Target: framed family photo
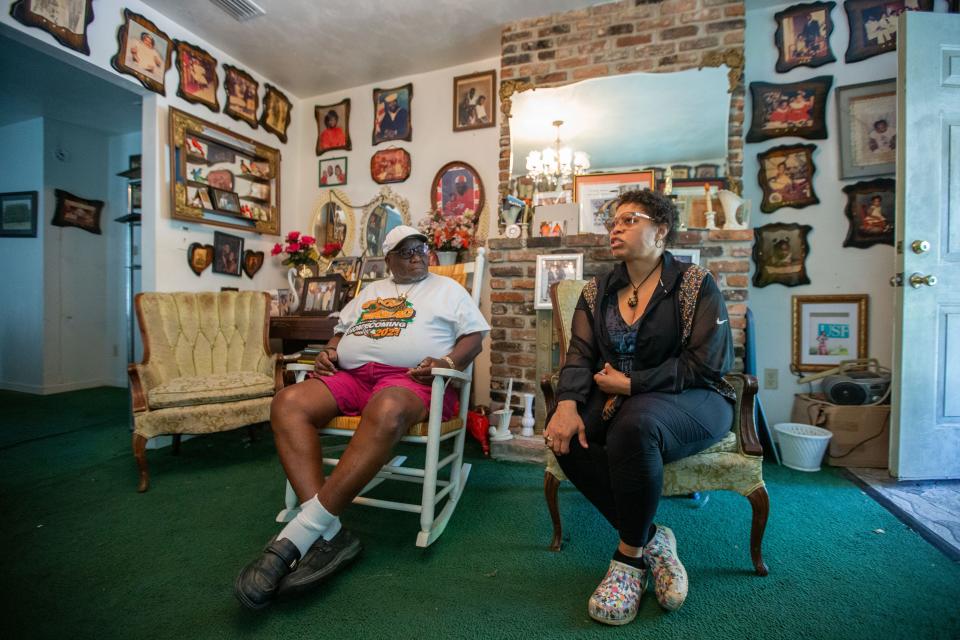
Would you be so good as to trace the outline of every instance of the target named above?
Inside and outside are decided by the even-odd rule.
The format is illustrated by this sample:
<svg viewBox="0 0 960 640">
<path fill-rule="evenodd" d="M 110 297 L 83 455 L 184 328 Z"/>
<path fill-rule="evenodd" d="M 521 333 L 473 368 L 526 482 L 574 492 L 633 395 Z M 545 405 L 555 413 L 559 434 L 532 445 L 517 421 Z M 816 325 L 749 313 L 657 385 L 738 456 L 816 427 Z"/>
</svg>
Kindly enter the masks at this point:
<svg viewBox="0 0 960 640">
<path fill-rule="evenodd" d="M 151 21 L 139 14 L 124 8 L 124 21 L 118 31 L 118 51 L 111 59 L 111 66 L 121 73 L 134 76 L 144 87 L 165 96 L 165 75 L 170 66 L 174 46 L 172 40 Z"/>
<path fill-rule="evenodd" d="M 849 40 L 844 60 L 848 63 L 860 61 L 884 53 L 896 50 L 896 32 L 898 15 L 905 10 L 905 0 L 845 0 L 844 7 L 849 23 Z M 920 8 L 918 1 L 916 6 Z"/>
<path fill-rule="evenodd" d="M 887 178 L 881 178 L 845 186 L 843 190 L 847 197 L 845 214 L 849 222 L 848 233 L 843 243 L 844 247 L 866 248 L 878 244 L 894 245 L 895 211 L 895 180 Z"/>
<path fill-rule="evenodd" d="M 383 184 L 403 182 L 409 178 L 411 170 L 411 155 L 403 148 L 389 148 L 375 152 L 371 158 L 370 165 L 371 177 L 377 184 Z"/>
<path fill-rule="evenodd" d="M 0 194 L 0 237 L 37 237 L 37 223 L 38 191 L 28 191 L 26 192 L 12 192 Z"/>
<path fill-rule="evenodd" d="M 372 138 L 373 145 L 392 140 L 404 140 L 408 141 L 412 140 L 411 104 L 413 89 L 412 82 L 399 87 L 386 89 L 373 88 L 374 118 L 374 124 Z"/>
<path fill-rule="evenodd" d="M 339 150 L 352 150 L 352 145 L 349 132 L 350 99 L 346 98 L 340 102 L 332 105 L 317 105 L 314 109 L 318 132 L 316 147 L 316 155 L 319 156 L 328 151 Z"/>
<path fill-rule="evenodd" d="M 605 222 L 611 214 L 610 207 L 611 202 L 627 191 L 649 189 L 655 189 L 654 171 L 635 171 L 631 172 L 600 174 L 574 175 L 573 198 L 580 208 L 580 233 L 606 234 Z"/>
<path fill-rule="evenodd" d="M 431 207 L 434 211 L 440 210 L 445 217 L 466 215 L 475 221 L 485 203 L 485 196 L 483 184 L 478 172 L 470 165 L 465 162 L 456 161 L 445 164 L 436 174 L 431 185 L 430 197 Z"/>
<path fill-rule="evenodd" d="M 837 100 L 840 155 L 840 179 L 846 179 L 877 175 L 889 175 L 895 173 L 896 145 L 896 79 L 891 79 L 839 87 L 836 92 Z"/>
<path fill-rule="evenodd" d="M 359 275 L 360 258 L 355 256 L 340 256 L 333 259 L 327 273 L 330 274 L 341 274 L 347 281 L 357 280 Z"/>
<path fill-rule="evenodd" d="M 273 134 L 283 143 L 287 143 L 287 130 L 291 121 L 292 103 L 285 94 L 269 83 L 265 83 L 265 92 L 262 111 L 259 122 L 264 129 Z"/>
<path fill-rule="evenodd" d="M 550 296 L 550 287 L 561 280 L 578 280 L 583 278 L 583 254 L 551 254 L 537 256 L 535 284 L 535 299 L 534 308 L 539 309 L 548 309 L 552 308 Z"/>
<path fill-rule="evenodd" d="M 347 184 L 347 170 L 348 158 L 344 156 L 342 157 L 328 158 L 319 160 L 319 186 L 324 187 L 341 186 Z"/>
<path fill-rule="evenodd" d="M 56 199 L 55 212 L 51 224 L 55 226 L 66 227 L 76 227 L 97 235 L 102 234 L 100 223 L 101 213 L 104 205 L 103 201 L 82 198 L 60 189 L 54 189 Z"/>
<path fill-rule="evenodd" d="M 808 234 L 812 230 L 812 226 L 793 223 L 776 223 L 754 228 L 754 236 L 753 259 L 756 266 L 752 284 L 757 287 L 764 287 L 770 284 L 780 284 L 791 287 L 810 283 L 806 270 L 805 261 L 809 253 Z"/>
<path fill-rule="evenodd" d="M 90 52 L 87 36 L 87 28 L 94 18 L 91 0 L 18 0 L 11 6 L 10 15 L 24 25 L 41 29 L 47 32 L 60 44 L 89 56 Z"/>
<path fill-rule="evenodd" d="M 228 64 L 223 65 L 225 73 L 224 85 L 227 100 L 223 112 L 234 119 L 245 122 L 256 130 L 258 124 L 257 113 L 259 106 L 259 83 L 248 73 L 238 68 Z"/>
<path fill-rule="evenodd" d="M 241 214 L 241 207 L 238 195 L 234 192 L 211 187 L 213 207 L 218 211 L 230 214 Z"/>
<path fill-rule="evenodd" d="M 483 72 L 455 77 L 453 81 L 454 102 L 453 107 L 453 131 L 457 132 L 496 126 L 496 70 L 490 70 Z"/>
<path fill-rule="evenodd" d="M 214 112 L 219 112 L 220 107 L 218 99 L 219 77 L 217 73 L 218 62 L 215 58 L 203 49 L 180 40 L 175 40 L 175 59 L 180 79 L 177 92 L 178 96 L 189 102 L 204 105 Z"/>
<path fill-rule="evenodd" d="M 747 142 L 759 142 L 776 137 L 795 136 L 810 139 L 827 139 L 825 112 L 827 97 L 833 81 L 833 76 L 819 76 L 807 80 L 784 84 L 778 84 L 763 82 L 750 82 L 750 89 L 752 104 L 751 125 L 746 137 Z"/>
<path fill-rule="evenodd" d="M 240 277 L 241 274 L 244 238 L 220 232 L 214 232 L 214 249 L 213 272 Z"/>
<path fill-rule="evenodd" d="M 775 41 L 778 51 L 778 58 L 775 69 L 779 74 L 800 66 L 817 67 L 837 60 L 830 48 L 829 40 L 833 30 L 831 13 L 836 4 L 831 1 L 794 5 L 774 15 L 777 25 Z"/>
<path fill-rule="evenodd" d="M 791 372 L 812 372 L 825 370 L 839 365 L 841 361 L 868 357 L 868 296 L 864 294 L 849 295 L 816 295 L 792 297 L 792 347 Z"/>
<path fill-rule="evenodd" d="M 303 285 L 300 307 L 297 311 L 298 315 L 314 315 L 325 316 L 340 310 L 346 282 L 340 274 L 331 274 L 322 276 L 306 278 Z"/>
<path fill-rule="evenodd" d="M 758 154 L 759 168 L 758 180 L 763 192 L 763 196 L 760 206 L 762 212 L 771 213 L 783 207 L 803 208 L 820 202 L 813 188 L 813 176 L 815 169 L 812 157 L 817 145 L 811 144 L 797 144 L 774 147 Z"/>
<path fill-rule="evenodd" d="M 359 279 L 364 280 L 378 280 L 387 276 L 387 268 L 384 256 L 368 256 L 362 259 L 362 264 L 360 271 Z"/>
</svg>

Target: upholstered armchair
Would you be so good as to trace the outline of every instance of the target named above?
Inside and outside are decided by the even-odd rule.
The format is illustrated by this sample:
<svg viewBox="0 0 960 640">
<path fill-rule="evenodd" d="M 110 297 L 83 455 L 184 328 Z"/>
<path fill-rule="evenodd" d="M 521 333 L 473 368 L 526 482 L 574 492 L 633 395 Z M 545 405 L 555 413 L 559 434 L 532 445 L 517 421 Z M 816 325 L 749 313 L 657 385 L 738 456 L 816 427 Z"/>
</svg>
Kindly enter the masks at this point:
<svg viewBox="0 0 960 640">
<path fill-rule="evenodd" d="M 751 558 L 757 575 L 766 576 L 769 570 L 762 557 L 761 545 L 769 512 L 769 498 L 762 475 L 763 450 L 758 437 L 754 420 L 755 395 L 758 387 L 755 376 L 740 374 L 730 374 L 725 377 L 735 390 L 737 395 L 730 432 L 719 442 L 699 453 L 664 466 L 664 481 L 662 495 L 667 496 L 682 496 L 705 491 L 728 490 L 741 494 L 749 500 L 752 510 L 750 545 Z M 560 344 L 560 368 L 564 364 L 574 311 L 582 289 L 586 283 L 583 279 L 557 282 L 551 289 L 551 296 L 555 327 Z M 553 525 L 552 551 L 560 551 L 562 531 L 558 502 L 558 490 L 560 482 L 567 479 L 553 454 L 548 448 L 544 485 L 545 496 Z M 541 386 L 549 413 L 556 408 L 555 390 L 560 370 L 542 380 Z"/>
<path fill-rule="evenodd" d="M 143 362 L 128 366 L 134 413 L 133 451 L 139 470 L 138 492 L 145 492 L 150 484 L 145 448 L 149 439 L 161 435 L 173 435 L 177 444 L 181 434 L 201 434 L 224 431 L 269 420 L 270 403 L 274 394 L 283 384 L 281 362 L 270 353 L 268 343 L 269 295 L 263 292 L 204 292 L 200 293 L 142 293 L 137 295 L 135 303 L 143 344 Z"/>
</svg>

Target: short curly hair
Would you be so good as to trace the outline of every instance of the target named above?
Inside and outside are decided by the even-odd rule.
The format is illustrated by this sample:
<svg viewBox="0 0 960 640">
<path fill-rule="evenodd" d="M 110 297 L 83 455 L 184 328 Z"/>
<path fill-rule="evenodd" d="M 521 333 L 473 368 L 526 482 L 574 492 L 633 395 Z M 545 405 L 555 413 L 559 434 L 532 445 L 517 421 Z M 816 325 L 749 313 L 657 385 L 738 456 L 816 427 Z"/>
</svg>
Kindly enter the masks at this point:
<svg viewBox="0 0 960 640">
<path fill-rule="evenodd" d="M 654 222 L 658 224 L 664 224 L 668 226 L 668 231 L 664 239 L 666 244 L 670 244 L 676 239 L 677 233 L 678 212 L 673 200 L 660 192 L 652 190 L 631 190 L 621 194 L 614 204 L 613 211 L 615 216 L 615 212 L 622 204 L 636 204 L 642 206 L 645 212 L 652 217 Z"/>
</svg>

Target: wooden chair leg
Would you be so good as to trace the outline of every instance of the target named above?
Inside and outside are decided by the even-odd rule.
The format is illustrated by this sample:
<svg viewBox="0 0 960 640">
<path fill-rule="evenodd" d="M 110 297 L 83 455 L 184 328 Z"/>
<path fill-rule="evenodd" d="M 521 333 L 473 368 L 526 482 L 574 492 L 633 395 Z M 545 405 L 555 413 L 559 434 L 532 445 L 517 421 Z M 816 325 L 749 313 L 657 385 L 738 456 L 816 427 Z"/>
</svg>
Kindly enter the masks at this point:
<svg viewBox="0 0 960 640">
<path fill-rule="evenodd" d="M 769 514 L 769 497 L 765 487 L 761 486 L 747 496 L 752 508 L 752 524 L 750 542 L 751 557 L 757 574 L 763 576 L 768 576 L 768 568 L 762 557 L 762 541 Z"/>
<path fill-rule="evenodd" d="M 174 434 L 172 437 L 172 455 L 179 455 L 180 451 L 181 439 L 181 434 Z"/>
<path fill-rule="evenodd" d="M 149 475 L 145 451 L 146 451 L 147 438 L 134 432 L 132 440 L 133 451 L 139 472 L 138 492 L 145 492 L 149 486 Z"/>
<path fill-rule="evenodd" d="M 562 527 L 558 505 L 558 492 L 560 481 L 552 474 L 548 471 L 545 471 L 544 480 L 544 494 L 551 517 L 553 528 L 553 538 L 550 546 L 550 550 L 555 551 L 560 551 L 562 546 Z"/>
</svg>

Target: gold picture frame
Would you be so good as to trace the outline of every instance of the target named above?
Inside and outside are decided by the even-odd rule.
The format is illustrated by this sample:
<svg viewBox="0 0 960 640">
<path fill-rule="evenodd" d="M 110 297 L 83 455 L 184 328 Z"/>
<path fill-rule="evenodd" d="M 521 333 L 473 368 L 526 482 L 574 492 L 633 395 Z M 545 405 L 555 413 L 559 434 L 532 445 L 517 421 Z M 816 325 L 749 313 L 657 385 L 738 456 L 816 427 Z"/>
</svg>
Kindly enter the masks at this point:
<svg viewBox="0 0 960 640">
<path fill-rule="evenodd" d="M 813 372 L 826 370 L 839 365 L 842 360 L 868 358 L 868 318 L 869 298 L 868 294 L 844 294 L 840 295 L 792 295 L 791 310 L 792 323 L 791 372 Z"/>
</svg>

